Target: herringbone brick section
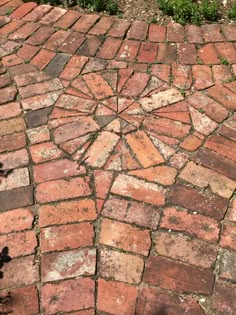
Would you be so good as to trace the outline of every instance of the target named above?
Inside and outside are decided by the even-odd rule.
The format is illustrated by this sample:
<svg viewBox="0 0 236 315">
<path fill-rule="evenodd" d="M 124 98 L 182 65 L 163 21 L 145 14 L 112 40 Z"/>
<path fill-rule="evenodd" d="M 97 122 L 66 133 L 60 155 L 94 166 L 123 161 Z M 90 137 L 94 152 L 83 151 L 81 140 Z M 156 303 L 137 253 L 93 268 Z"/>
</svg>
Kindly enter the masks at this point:
<svg viewBox="0 0 236 315">
<path fill-rule="evenodd" d="M 32 2 L 23 3 L 19 0 L 0 0 L 0 161 L 6 169 L 14 169 L 0 184 L 0 250 L 7 246 L 12 260 L 1 268 L 5 276 L 0 281 L 0 295 L 11 292 L 10 301 L 0 307 L 0 312 L 22 315 L 54 315 L 58 314 L 91 315 L 99 314 L 128 315 L 236 315 L 236 201 L 234 194 L 236 183 L 236 50 L 236 24 L 215 24 L 199 26 L 189 25 L 184 27 L 175 23 L 165 26 L 136 21 L 130 23 L 121 19 L 91 15 L 81 15 L 77 12 Z"/>
</svg>

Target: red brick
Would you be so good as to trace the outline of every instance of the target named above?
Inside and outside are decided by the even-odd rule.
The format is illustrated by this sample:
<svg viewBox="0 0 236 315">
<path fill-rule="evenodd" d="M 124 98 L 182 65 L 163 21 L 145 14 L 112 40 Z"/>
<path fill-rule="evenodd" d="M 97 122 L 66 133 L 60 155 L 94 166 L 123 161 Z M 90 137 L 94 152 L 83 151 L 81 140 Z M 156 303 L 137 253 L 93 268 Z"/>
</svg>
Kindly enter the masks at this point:
<svg viewBox="0 0 236 315">
<path fill-rule="evenodd" d="M 167 82 L 169 82 L 170 78 L 170 67 L 169 65 L 161 64 L 154 64 L 152 67 L 152 74 L 164 81 Z"/>
<path fill-rule="evenodd" d="M 54 7 L 50 12 L 45 15 L 40 19 L 40 23 L 48 25 L 52 25 L 53 24 L 67 12 L 65 9 L 58 7 Z"/>
<path fill-rule="evenodd" d="M 153 234 L 152 239 L 154 243 L 154 249 L 158 255 L 164 256 L 189 264 L 202 268 L 211 268 L 216 260 L 218 251 L 216 246 L 208 243 L 177 234 L 173 234 L 168 232 L 157 232 Z"/>
<path fill-rule="evenodd" d="M 236 149 L 235 142 L 234 142 L 223 137 L 218 135 L 213 136 L 209 137 L 205 144 L 205 147 L 225 157 L 234 161 L 236 161 L 236 159 L 235 155 Z"/>
<path fill-rule="evenodd" d="M 13 286 L 19 286 L 32 284 L 38 281 L 39 279 L 38 265 L 37 264 L 34 260 L 35 260 L 33 255 L 24 257 L 14 259 L 8 264 L 4 264 L 4 266 L 2 269 L 4 273 L 4 277 L 5 278 L 1 279 L 0 285 L 0 289 L 4 289 Z"/>
<path fill-rule="evenodd" d="M 70 34 L 70 32 L 69 31 L 59 30 L 53 34 L 52 35 L 47 41 L 44 45 L 44 48 L 50 50 L 57 51 L 58 49 L 63 43 Z"/>
<path fill-rule="evenodd" d="M 36 22 L 40 20 L 41 20 L 42 17 L 50 11 L 53 7 L 48 5 L 39 5 L 32 11 L 24 17 L 23 16 L 23 20 L 28 21 Z"/>
<path fill-rule="evenodd" d="M 192 152 L 197 150 L 202 143 L 202 140 L 201 140 L 195 136 L 193 135 L 189 135 L 188 137 L 184 139 L 185 140 L 181 143 L 180 147 L 184 149 L 185 150 Z"/>
<path fill-rule="evenodd" d="M 233 198 L 230 204 L 228 216 L 228 220 L 233 222 L 236 223 L 236 198 Z"/>
<path fill-rule="evenodd" d="M 99 18 L 99 16 L 97 15 L 84 15 L 73 25 L 72 29 L 73 29 L 78 32 L 85 33 L 87 33 L 89 30 L 96 22 Z"/>
<path fill-rule="evenodd" d="M 85 39 L 84 35 L 80 34 L 81 33 L 72 32 L 66 39 L 64 42 L 59 48 L 60 51 L 63 52 L 70 54 L 74 54 L 79 47 L 81 46 Z"/>
<path fill-rule="evenodd" d="M 80 18 L 81 14 L 79 12 L 75 11 L 69 10 L 52 26 L 57 27 L 59 27 L 63 29 L 67 29 L 69 28 Z"/>
<path fill-rule="evenodd" d="M 10 151 L 19 149 L 25 146 L 26 144 L 25 134 L 23 133 L 16 133 L 14 134 L 8 135 L 1 137 L 0 148 L 0 152 Z"/>
<path fill-rule="evenodd" d="M 42 282 L 46 282 L 50 281 L 61 280 L 67 278 L 72 278 L 82 276 L 94 275 L 95 271 L 96 261 L 96 249 L 89 249 L 81 249 L 45 254 L 42 256 L 41 265 L 41 272 Z"/>
<path fill-rule="evenodd" d="M 37 5 L 37 3 L 33 2 L 28 2 L 23 4 L 14 11 L 10 16 L 10 18 L 15 19 L 20 19 L 22 18 L 35 8 Z"/>
<path fill-rule="evenodd" d="M 0 185 L 0 191 L 8 190 L 20 187 L 27 186 L 28 186 L 30 182 L 29 177 L 29 173 L 27 168 L 21 168 L 14 170 L 14 173 L 11 173 Z"/>
<path fill-rule="evenodd" d="M 36 286 L 26 286 L 26 287 L 11 289 L 11 296 L 12 298 L 8 304 L 7 302 L 5 306 L 4 304 L 4 312 L 8 312 L 14 314 L 20 314 L 29 315 L 39 313 L 39 307 L 38 294 Z"/>
<path fill-rule="evenodd" d="M 5 15 L 10 10 L 14 10 L 18 8 L 18 7 L 22 5 L 22 1 L 20 0 L 12 0 L 4 4 L 0 7 L 0 15 Z"/>
<path fill-rule="evenodd" d="M 32 231 L 27 231 L 16 233 L 9 234 L 0 236 L 0 247 L 3 248 L 6 243 L 9 248 L 9 254 L 11 258 L 14 258 L 20 256 L 24 256 L 33 253 L 35 249 L 37 246 L 37 240 L 35 231 L 31 230 Z"/>
<path fill-rule="evenodd" d="M 158 47 L 159 47 L 158 52 L 158 58 L 157 58 L 159 62 L 164 63 L 171 63 L 176 62 L 177 58 L 177 54 L 176 45 L 174 44 L 168 44 L 160 43 Z"/>
<path fill-rule="evenodd" d="M 142 62 L 151 63 L 155 61 L 157 53 L 158 46 L 155 43 L 143 42 L 141 45 L 137 59 L 138 59 L 138 62 Z"/>
<path fill-rule="evenodd" d="M 188 89 L 190 88 L 192 84 L 192 80 L 191 67 L 187 65 L 177 64 L 178 63 L 173 63 L 172 66 L 172 74 L 174 78 L 173 83 L 173 85 L 181 89 Z"/>
<path fill-rule="evenodd" d="M 123 199 L 117 199 L 111 196 L 105 203 L 102 212 L 103 216 L 109 217 L 109 218 L 127 222 L 130 223 L 134 223 L 138 225 L 155 229 L 157 227 L 160 217 L 160 211 L 154 207 L 147 205 L 143 205 L 142 203 L 138 203 L 133 201 L 127 201 Z"/>
<path fill-rule="evenodd" d="M 149 28 L 149 32 L 148 35 L 149 41 L 156 42 L 163 42 L 165 41 L 166 31 L 166 27 L 164 25 L 150 24 Z"/>
<path fill-rule="evenodd" d="M 44 143 L 35 145 L 30 147 L 31 156 L 34 163 L 38 163 L 48 161 L 52 159 L 56 159 L 61 157 L 64 155 L 63 153 L 57 146 L 50 142 L 46 142 Z"/>
<path fill-rule="evenodd" d="M 47 26 L 42 26 L 31 36 L 27 39 L 26 43 L 29 44 L 36 46 L 39 45 L 43 44 L 55 31 L 55 29 L 51 27 Z"/>
<path fill-rule="evenodd" d="M 32 64 L 22 64 L 14 66 L 13 66 L 8 69 L 11 75 L 14 76 L 21 74 L 25 74 L 33 72 L 37 70 Z"/>
<path fill-rule="evenodd" d="M 63 312 L 68 312 L 85 309 L 93 307 L 95 303 L 94 299 L 95 285 L 94 281 L 88 278 L 82 278 L 76 279 L 63 281 L 59 283 L 52 283 L 44 285 L 41 290 L 42 303 L 42 307 L 44 311 L 48 314 L 53 314 Z M 80 314 L 83 315 L 83 313 Z"/>
<path fill-rule="evenodd" d="M 89 31 L 88 33 L 92 35 L 105 35 L 111 27 L 113 23 L 114 19 L 111 17 L 101 17 L 97 24 L 92 27 Z"/>
<path fill-rule="evenodd" d="M 24 40 L 37 30 L 39 27 L 39 25 L 38 24 L 30 23 L 30 22 L 25 24 L 19 28 L 13 33 L 9 36 L 9 39 L 16 40 Z"/>
<path fill-rule="evenodd" d="M 109 36 L 115 37 L 122 38 L 125 36 L 126 32 L 128 29 L 130 25 L 130 24 L 128 21 L 124 20 L 116 19 L 113 24 L 109 30 L 107 34 Z"/>
<path fill-rule="evenodd" d="M 42 108 L 49 107 L 54 104 L 62 92 L 61 90 L 53 92 L 52 92 L 41 95 L 38 95 L 22 100 L 21 104 L 25 110 L 32 110 L 34 111 Z"/>
<path fill-rule="evenodd" d="M 138 256 L 123 253 L 115 251 L 102 249 L 100 253 L 100 258 L 98 270 L 100 276 L 109 278 L 113 278 L 115 280 L 129 283 L 136 284 L 140 283 L 144 265 L 143 259 Z"/>
<path fill-rule="evenodd" d="M 12 20 L 14 21 L 11 21 L 7 24 L 4 26 L 0 28 L 0 34 L 5 37 L 6 36 L 7 36 L 11 33 L 15 31 L 17 29 L 21 27 L 24 23 L 24 21 Z"/>
<path fill-rule="evenodd" d="M 117 59 L 127 61 L 134 61 L 139 49 L 140 43 L 141 42 L 130 40 L 125 40 L 121 46 L 118 53 L 117 58 Z"/>
<path fill-rule="evenodd" d="M 34 144 L 50 140 L 50 136 L 49 131 L 46 126 L 41 126 L 39 127 L 27 130 L 27 135 L 29 140 L 31 144 Z"/>
<path fill-rule="evenodd" d="M 221 28 L 225 37 L 227 41 L 236 41 L 236 34 L 235 36 L 236 29 L 234 24 L 223 24 L 222 23 Z"/>
<path fill-rule="evenodd" d="M 219 134 L 220 134 L 234 141 L 236 141 L 236 128 L 234 126 L 236 123 L 233 121 L 229 121 L 227 122 L 219 128 Z"/>
<path fill-rule="evenodd" d="M 221 83 L 221 82 L 229 80 L 232 76 L 231 69 L 230 71 L 230 66 L 224 65 L 214 65 L 212 68 L 213 75 L 215 83 Z"/>
<path fill-rule="evenodd" d="M 166 311 L 168 310 L 168 314 L 179 315 L 187 314 L 196 315 L 204 315 L 200 307 L 193 297 L 186 297 L 181 296 L 181 297 L 176 294 L 162 290 L 158 288 L 141 287 L 139 291 L 139 295 L 136 310 L 136 315 L 149 315 L 153 314 L 158 315 L 167 315 Z"/>
<path fill-rule="evenodd" d="M 138 292 L 136 287 L 121 283 L 112 281 L 106 281 L 102 279 L 98 279 L 98 289 L 97 306 L 98 310 L 118 315 L 133 314 L 135 313 L 135 306 Z"/>
<path fill-rule="evenodd" d="M 215 46 L 216 50 L 221 58 L 228 59 L 226 60 L 230 63 L 236 63 L 236 51 L 234 45 L 233 47 L 233 43 L 215 43 Z"/>
<path fill-rule="evenodd" d="M 127 38 L 129 39 L 144 40 L 146 39 L 148 28 L 148 24 L 146 22 L 140 21 L 133 21 L 129 30 L 127 34 Z"/>
<path fill-rule="evenodd" d="M 170 165 L 175 168 L 177 169 L 181 169 L 186 163 L 189 159 L 189 155 L 187 153 L 183 152 L 180 152 L 175 154 L 171 157 L 170 161 Z"/>
<path fill-rule="evenodd" d="M 78 224 L 72 224 L 63 226 L 59 226 L 49 227 L 41 229 L 40 238 L 41 252 L 47 252 L 61 250 L 75 249 L 80 247 L 91 246 L 93 245 L 93 241 L 94 233 L 93 226 L 89 223 L 82 223 Z"/>
<path fill-rule="evenodd" d="M 236 81 L 232 81 L 234 82 L 224 83 L 224 86 L 226 87 L 233 92 L 236 93 Z M 234 120 L 236 120 L 235 118 Z"/>
<path fill-rule="evenodd" d="M 179 62 L 182 64 L 195 64 L 197 60 L 197 54 L 196 50 L 195 45 L 191 44 L 187 44 L 183 43 L 184 44 L 178 44 L 178 50 Z"/>
<path fill-rule="evenodd" d="M 14 66 L 20 64 L 24 63 L 23 62 L 23 60 L 16 55 L 14 54 L 10 55 L 9 55 L 2 58 L 2 62 L 3 66 L 8 67 Z"/>
<path fill-rule="evenodd" d="M 0 88 L 6 87 L 7 86 L 11 84 L 11 79 L 9 75 L 7 74 L 9 73 L 4 73 L 6 74 L 0 75 Z"/>
<path fill-rule="evenodd" d="M 147 84 L 149 80 L 149 75 L 145 73 L 141 73 L 135 72 L 128 80 L 122 90 L 122 95 L 133 97 L 135 97 L 140 96 L 147 85 Z"/>
<path fill-rule="evenodd" d="M 122 196 L 127 196 L 137 200 L 146 202 L 155 205 L 163 205 L 165 201 L 164 192 L 162 188 L 155 184 L 151 183 L 147 183 L 141 179 L 137 179 L 134 177 L 120 174 L 116 179 L 111 189 L 111 192 Z"/>
<path fill-rule="evenodd" d="M 107 37 L 105 41 L 97 54 L 98 59 L 99 58 L 106 59 L 113 59 L 117 52 L 123 40 L 114 38 L 111 37 Z"/>
<path fill-rule="evenodd" d="M 146 264 L 143 281 L 151 285 L 155 286 L 159 286 L 163 288 L 173 290 L 179 292 L 189 292 L 205 294 L 209 294 L 212 292 L 212 288 L 214 281 L 214 273 L 209 269 L 199 269 L 195 267 L 188 265 L 183 264 L 160 256 L 150 256 Z"/>
<path fill-rule="evenodd" d="M 224 224 L 223 225 L 221 235 L 220 244 L 222 247 L 230 249 L 235 251 L 236 249 L 236 244 L 235 240 L 236 236 L 236 228 L 234 225 Z"/>
<path fill-rule="evenodd" d="M 41 48 L 33 46 L 27 44 L 23 44 L 23 46 L 18 50 L 17 54 L 18 56 L 26 61 L 28 61 L 33 57 L 34 57 L 39 50 Z"/>
<path fill-rule="evenodd" d="M 13 118 L 9 120 L 2 120 L 0 123 L 0 136 L 1 136 L 14 133 L 15 132 L 19 132 L 25 130 L 25 123 L 23 118 L 21 117 L 16 117 L 18 118 Z"/>
<path fill-rule="evenodd" d="M 3 38 L 2 41 L 5 44 L 2 44 L 0 48 L 1 54 L 2 57 L 13 53 L 21 46 L 21 43 L 19 42 L 9 41 L 5 41 Z M 5 69 L 4 69 L 2 70 L 1 71 L 5 72 Z"/>
<path fill-rule="evenodd" d="M 202 214 L 207 215 L 215 219 L 219 220 L 223 218 L 225 213 L 228 201 L 224 198 L 214 195 L 207 195 L 195 189 L 179 184 L 178 184 L 172 188 L 169 195 L 168 199 L 170 203 L 177 205 Z"/>
<path fill-rule="evenodd" d="M 208 95 L 210 96 L 218 102 L 220 103 L 227 108 L 233 110 L 236 108 L 236 94 L 231 91 L 223 86 L 222 85 L 218 85 L 212 87 L 207 90 Z"/>
<path fill-rule="evenodd" d="M 100 74 L 95 73 L 91 73 L 83 76 L 84 79 L 88 87 L 89 87 L 96 99 L 100 100 L 104 98 L 109 98 L 107 97 L 113 96 L 114 93 L 109 84 L 104 80 Z"/>
<path fill-rule="evenodd" d="M 176 43 L 184 42 L 184 27 L 181 25 L 177 23 L 169 23 L 167 26 L 167 40 L 171 42 L 178 42 Z"/>
<path fill-rule="evenodd" d="M 206 96 L 206 95 L 199 92 L 196 92 L 187 99 L 187 102 L 192 106 L 198 110 L 202 109 L 207 116 L 219 123 L 226 119 L 228 115 L 228 113 L 227 109 L 212 99 Z"/>
<path fill-rule="evenodd" d="M 95 36 L 89 35 L 85 40 L 83 44 L 81 43 L 82 44 L 80 48 L 78 49 L 77 54 L 85 56 L 95 56 L 99 48 L 102 44 L 104 40 L 105 39 L 97 36 Z"/>
<path fill-rule="evenodd" d="M 235 299 L 236 291 L 235 284 L 223 283 L 216 283 L 214 289 L 213 296 L 212 301 L 213 299 L 213 307 L 222 314 L 227 314 L 232 315 L 236 312 Z"/>
<path fill-rule="evenodd" d="M 219 174 L 214 171 L 196 164 L 193 162 L 189 162 L 183 170 L 179 176 L 179 178 L 191 183 L 192 184 L 202 188 L 210 187 L 210 188 L 212 192 L 217 194 L 222 197 L 226 198 L 230 198 L 233 193 L 235 188 L 236 188 L 236 183 L 223 175 Z"/>
<path fill-rule="evenodd" d="M 204 42 L 203 39 L 201 28 L 201 27 L 194 25 L 186 25 L 185 28 L 187 42 L 190 43 L 200 44 Z"/>
<path fill-rule="evenodd" d="M 218 222 L 213 219 L 196 214 L 192 214 L 186 211 L 180 210 L 173 208 L 164 208 L 164 214 L 160 227 L 174 230 L 185 233 L 203 240 L 208 241 L 215 242 L 218 240 L 219 232 L 219 226 Z"/>
<path fill-rule="evenodd" d="M 103 219 L 101 226 L 100 237 L 100 243 L 106 245 L 116 247 L 128 251 L 134 252 L 143 255 L 148 255 L 151 244 L 151 240 L 150 238 L 149 231 L 145 230 L 141 230 L 137 228 L 127 224 L 115 221 L 112 221 L 107 219 Z"/>
<path fill-rule="evenodd" d="M 205 42 L 213 42 L 224 41 L 224 39 L 221 33 L 221 30 L 219 25 L 217 24 L 205 24 L 201 26 L 201 27 L 203 34 L 203 35 Z"/>
<path fill-rule="evenodd" d="M 23 87 L 18 87 L 19 93 L 22 99 L 30 97 L 35 95 L 42 94 L 58 90 L 63 88 L 63 87 L 59 79 L 56 78 L 49 81 L 40 82 L 35 84 L 25 86 Z"/>
<path fill-rule="evenodd" d="M 68 223 L 72 223 L 86 221 L 92 221 L 96 219 L 97 215 L 94 201 L 89 199 L 82 199 L 82 200 L 67 202 L 63 202 L 53 205 L 44 205 L 39 208 L 39 226 L 43 227 L 51 225 L 55 225 Z"/>
<path fill-rule="evenodd" d="M 225 279 L 230 280 L 233 282 L 235 278 L 236 274 L 235 268 L 236 262 L 236 253 L 225 250 L 224 250 L 220 252 L 219 261 L 219 275 L 221 279 Z"/>
<path fill-rule="evenodd" d="M 73 178 L 75 179 L 66 180 L 60 179 L 62 180 L 57 180 L 43 183 L 39 184 L 36 191 L 36 198 L 38 202 L 42 203 L 59 200 L 63 199 L 67 199 L 71 198 L 88 196 L 91 194 L 91 190 L 88 184 L 88 178 Z"/>
<path fill-rule="evenodd" d="M 0 219 L 2 223 L 0 229 L 0 234 L 13 232 L 16 231 L 23 231 L 23 230 L 31 228 L 34 220 L 34 215 L 32 211 L 28 209 L 19 208 L 14 210 L 0 213 Z"/>
<path fill-rule="evenodd" d="M 20 114 L 21 114 L 21 108 L 19 104 L 20 103 L 9 103 L 6 105 L 1 105 L 0 110 L 0 120 L 6 119 L 17 116 Z"/>
<path fill-rule="evenodd" d="M 1 27 L 9 23 L 11 20 L 8 16 L 0 16 L 0 27 Z M 7 2 L 9 1 L 7 0 L 3 0 Z"/>
<path fill-rule="evenodd" d="M 208 44 L 207 44 L 198 49 L 198 55 L 201 61 L 205 64 L 219 64 L 220 62 L 217 52 L 214 45 L 210 43 Z"/>
<path fill-rule="evenodd" d="M 16 87 L 10 86 L 2 89 L 1 90 L 1 94 L 0 105 L 14 100 L 15 97 L 17 92 L 15 88 Z"/>
<path fill-rule="evenodd" d="M 107 194 L 111 185 L 111 184 L 113 177 L 113 173 L 100 170 L 95 170 L 94 173 L 94 181 L 96 193 L 96 197 L 99 198 L 106 199 Z"/>
<path fill-rule="evenodd" d="M 60 75 L 60 78 L 63 79 L 67 80 L 71 80 L 78 76 L 86 63 L 87 63 L 88 59 L 88 58 L 84 56 L 80 56 L 74 55 L 67 64 L 66 66 Z"/>
<path fill-rule="evenodd" d="M 33 167 L 34 177 L 35 182 L 39 183 L 40 182 L 48 181 L 61 178 L 79 175 L 84 174 L 86 171 L 84 167 L 79 168 L 77 162 L 73 162 L 69 160 L 65 159 L 63 160 L 59 160 L 37 165 Z"/>
<path fill-rule="evenodd" d="M 193 81 L 194 83 L 193 85 L 195 89 L 200 90 L 207 88 L 213 85 L 214 84 L 212 78 L 211 68 L 205 65 L 193 65 L 192 68 Z"/>
</svg>

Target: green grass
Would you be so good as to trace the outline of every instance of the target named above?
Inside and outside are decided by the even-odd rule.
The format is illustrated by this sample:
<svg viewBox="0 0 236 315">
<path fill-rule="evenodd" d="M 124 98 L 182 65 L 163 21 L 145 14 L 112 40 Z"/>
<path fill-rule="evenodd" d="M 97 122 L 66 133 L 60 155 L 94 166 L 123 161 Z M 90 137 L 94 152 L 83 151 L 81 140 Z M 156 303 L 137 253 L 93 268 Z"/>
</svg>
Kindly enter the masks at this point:
<svg viewBox="0 0 236 315">
<path fill-rule="evenodd" d="M 228 18 L 235 20 L 236 20 L 236 3 L 234 3 L 231 7 L 228 12 Z"/>
<path fill-rule="evenodd" d="M 77 0 L 78 4 L 83 8 L 87 8 L 93 11 L 99 11 L 97 12 L 103 11 L 107 11 L 108 13 L 113 15 L 118 13 L 118 5 L 117 0 Z"/>
</svg>

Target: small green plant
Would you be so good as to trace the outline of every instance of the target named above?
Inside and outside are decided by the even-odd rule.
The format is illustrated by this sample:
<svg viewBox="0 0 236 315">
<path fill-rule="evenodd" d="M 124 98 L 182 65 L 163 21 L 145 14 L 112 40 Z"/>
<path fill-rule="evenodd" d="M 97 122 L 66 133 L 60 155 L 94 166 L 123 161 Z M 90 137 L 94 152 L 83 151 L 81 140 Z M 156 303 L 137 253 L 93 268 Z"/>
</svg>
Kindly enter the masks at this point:
<svg viewBox="0 0 236 315">
<path fill-rule="evenodd" d="M 229 61 L 225 58 L 221 58 L 220 61 L 221 64 L 224 65 L 229 65 Z"/>
<path fill-rule="evenodd" d="M 236 75 L 233 75 L 232 77 L 224 81 L 226 83 L 228 83 L 236 81 Z"/>
<path fill-rule="evenodd" d="M 202 0 L 202 5 L 201 3 L 200 9 L 202 12 L 204 18 L 210 21 L 216 21 L 218 19 L 219 15 L 218 10 L 219 12 L 219 0 Z"/>
<path fill-rule="evenodd" d="M 98 12 L 102 11 L 106 11 L 113 15 L 117 13 L 118 11 L 118 5 L 117 0 L 78 0 L 78 3 L 81 7 L 90 9 L 90 10 L 94 11 L 98 11 Z"/>
<path fill-rule="evenodd" d="M 9 8 L 6 12 L 5 15 L 9 16 L 10 15 L 13 13 L 14 9 L 13 8 Z"/>
<path fill-rule="evenodd" d="M 234 3 L 231 7 L 228 12 L 228 18 L 235 20 L 236 20 L 236 3 Z"/>
<path fill-rule="evenodd" d="M 185 98 L 186 96 L 186 91 L 183 89 L 180 90 L 181 95 Z"/>
</svg>

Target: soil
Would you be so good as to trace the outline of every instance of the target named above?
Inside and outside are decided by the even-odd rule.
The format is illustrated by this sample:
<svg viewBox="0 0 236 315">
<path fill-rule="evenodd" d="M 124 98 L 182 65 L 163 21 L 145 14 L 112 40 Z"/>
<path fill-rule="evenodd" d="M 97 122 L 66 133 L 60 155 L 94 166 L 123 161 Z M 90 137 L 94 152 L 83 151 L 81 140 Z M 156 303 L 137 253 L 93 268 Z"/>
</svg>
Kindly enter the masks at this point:
<svg viewBox="0 0 236 315">
<path fill-rule="evenodd" d="M 173 21 L 172 17 L 165 15 L 159 8 L 156 0 L 118 0 L 119 12 L 118 17 L 123 18 L 131 22 L 134 20 L 140 20 L 145 21 L 148 23 L 166 24 Z M 229 20 L 227 16 L 228 9 L 236 0 L 222 0 L 220 8 L 220 17 L 217 23 L 235 23 L 235 21 Z M 78 5 L 72 8 L 73 9 L 77 10 L 82 13 L 90 13 L 92 12 L 86 9 L 83 9 Z M 99 12 L 98 15 L 105 16 L 110 15 L 105 12 Z M 202 21 L 205 23 L 210 23 L 212 22 L 206 21 Z"/>
</svg>

